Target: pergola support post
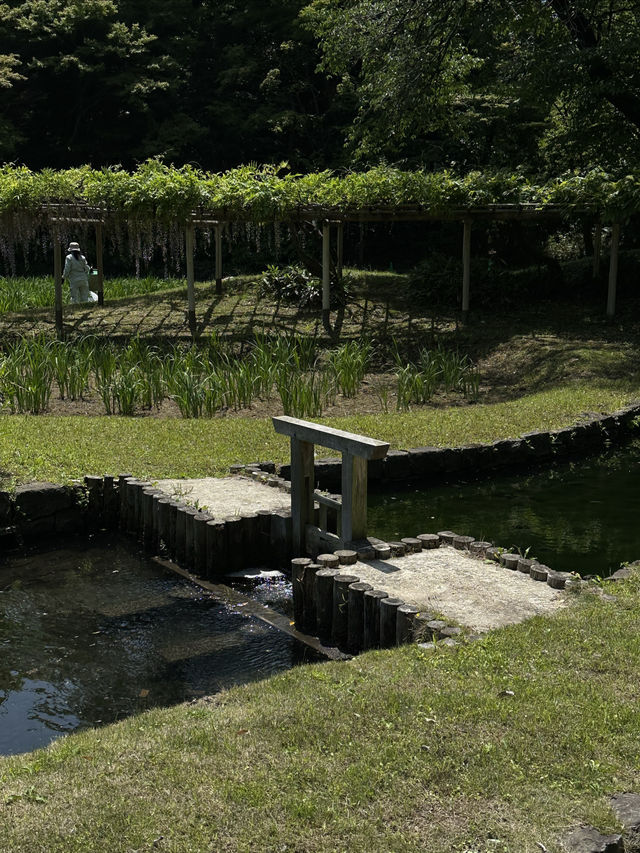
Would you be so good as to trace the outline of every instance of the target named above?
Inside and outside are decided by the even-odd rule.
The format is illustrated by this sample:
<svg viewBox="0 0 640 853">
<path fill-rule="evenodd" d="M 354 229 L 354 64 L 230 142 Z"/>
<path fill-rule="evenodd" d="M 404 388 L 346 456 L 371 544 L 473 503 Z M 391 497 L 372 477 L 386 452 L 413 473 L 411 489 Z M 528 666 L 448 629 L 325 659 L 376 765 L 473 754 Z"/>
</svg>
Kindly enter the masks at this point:
<svg viewBox="0 0 640 853">
<path fill-rule="evenodd" d="M 343 272 L 344 237 L 344 222 L 338 222 L 337 231 L 337 265 L 336 269 L 338 281 L 342 282 Z"/>
<path fill-rule="evenodd" d="M 189 328 L 192 335 L 195 335 L 196 327 L 195 292 L 194 261 L 194 228 L 193 224 L 188 224 L 185 231 L 186 241 L 186 259 L 187 281 L 188 321 Z"/>
<path fill-rule="evenodd" d="M 331 234 L 329 221 L 323 222 L 322 237 L 322 312 L 323 324 L 328 327 L 330 320 L 330 240 Z"/>
<path fill-rule="evenodd" d="M 602 227 L 599 221 L 595 223 L 593 239 L 593 260 L 592 275 L 593 279 L 598 279 L 600 272 L 601 251 L 602 239 Z"/>
<path fill-rule="evenodd" d="M 222 294 L 222 224 L 216 224 L 214 233 L 215 241 L 215 276 L 216 294 Z"/>
<path fill-rule="evenodd" d="M 59 339 L 62 339 L 64 334 L 63 325 L 62 285 L 62 253 L 60 239 L 60 235 L 56 229 L 53 235 L 54 259 L 54 282 L 55 304 L 55 321 L 56 333 Z"/>
<path fill-rule="evenodd" d="M 613 317 L 615 313 L 618 266 L 618 258 L 620 234 L 621 227 L 619 221 L 612 225 L 611 240 L 610 261 L 608 287 L 607 306 L 606 313 L 609 318 Z"/>
<path fill-rule="evenodd" d="M 96 250 L 96 266 L 98 274 L 96 286 L 99 306 L 104 306 L 104 279 L 103 256 L 103 231 L 101 222 L 97 222 L 95 226 Z"/>
<path fill-rule="evenodd" d="M 471 236 L 472 220 L 466 217 L 463 222 L 464 229 L 463 232 L 463 250 L 462 254 L 463 268 L 462 297 L 462 310 L 464 316 L 469 312 L 470 297 L 470 283 L 471 261 Z"/>
</svg>

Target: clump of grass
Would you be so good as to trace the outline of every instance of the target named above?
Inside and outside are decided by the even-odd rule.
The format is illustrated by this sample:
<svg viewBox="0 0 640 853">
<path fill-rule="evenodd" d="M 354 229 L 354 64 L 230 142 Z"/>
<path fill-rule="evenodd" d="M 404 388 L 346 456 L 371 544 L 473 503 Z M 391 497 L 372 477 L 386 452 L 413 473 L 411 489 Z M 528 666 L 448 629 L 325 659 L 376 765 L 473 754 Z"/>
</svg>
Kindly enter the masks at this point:
<svg viewBox="0 0 640 853">
<path fill-rule="evenodd" d="M 421 404 L 429 402 L 439 390 L 461 393 L 467 398 L 477 402 L 479 394 L 479 375 L 477 369 L 470 358 L 455 351 L 448 351 L 440 345 L 435 350 L 421 349 L 415 362 L 404 363 L 396 349 L 397 407 L 398 411 L 407 411 L 412 403 Z"/>
<path fill-rule="evenodd" d="M 352 398 L 356 396 L 369 366 L 372 348 L 370 342 L 349 341 L 340 347 L 330 352 L 328 362 L 333 373 L 340 392 L 346 397 Z"/>
<path fill-rule="evenodd" d="M 8 346 L 4 356 L 0 362 L 0 391 L 4 404 L 9 406 L 11 413 L 22 413 L 39 414 L 47 409 L 52 391 L 54 376 L 49 343 L 45 337 L 41 335 L 31 341 L 23 340 Z"/>
</svg>

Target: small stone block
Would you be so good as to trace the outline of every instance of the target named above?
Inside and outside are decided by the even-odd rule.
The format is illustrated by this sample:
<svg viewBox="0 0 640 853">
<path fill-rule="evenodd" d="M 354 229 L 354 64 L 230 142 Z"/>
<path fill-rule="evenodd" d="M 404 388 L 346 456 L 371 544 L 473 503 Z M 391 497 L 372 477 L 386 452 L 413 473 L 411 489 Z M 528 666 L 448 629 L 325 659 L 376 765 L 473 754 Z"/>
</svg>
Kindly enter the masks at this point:
<svg viewBox="0 0 640 853">
<path fill-rule="evenodd" d="M 446 626 L 440 630 L 440 636 L 442 639 L 459 637 L 462 633 L 461 628 L 454 626 Z"/>
<path fill-rule="evenodd" d="M 439 645 L 443 646 L 452 647 L 457 645 L 457 644 L 456 640 L 450 637 L 445 637 L 445 638 L 441 640 Z"/>
<path fill-rule="evenodd" d="M 418 647 L 424 650 L 435 650 L 436 646 L 436 642 L 422 642 L 418 644 Z"/>
<path fill-rule="evenodd" d="M 338 559 L 340 565 L 351 565 L 356 563 L 358 559 L 358 555 L 356 551 L 352 550 L 339 550 L 333 553 Z"/>
<path fill-rule="evenodd" d="M 440 547 L 441 540 L 438 534 L 424 533 L 426 534 L 418 534 L 416 538 L 421 541 L 423 550 L 434 549 Z"/>
<path fill-rule="evenodd" d="M 316 562 L 325 568 L 337 568 L 340 563 L 339 557 L 334 554 L 321 554 L 316 558 Z"/>
<path fill-rule="evenodd" d="M 517 570 L 520 557 L 518 554 L 504 552 L 500 557 L 500 561 L 502 565 L 511 570 Z"/>
<path fill-rule="evenodd" d="M 472 536 L 456 535 L 453 539 L 452 543 L 454 548 L 458 550 L 468 550 L 470 545 L 474 540 Z"/>
<path fill-rule="evenodd" d="M 440 637 L 440 633 L 443 629 L 447 627 L 446 623 L 441 620 L 432 620 L 426 623 L 426 633 L 437 637 L 438 638 Z"/>
<path fill-rule="evenodd" d="M 563 845 L 567 853 L 624 853 L 624 847 L 621 835 L 604 835 L 593 827 L 584 825 L 572 830 L 563 840 Z"/>
<path fill-rule="evenodd" d="M 531 578 L 535 580 L 540 581 L 546 582 L 548 575 L 551 570 L 546 566 L 535 562 L 531 565 L 529 574 Z"/>
<path fill-rule="evenodd" d="M 442 543 L 452 545 L 454 537 L 458 534 L 452 531 L 439 531 L 437 535 Z"/>
<path fill-rule="evenodd" d="M 418 539 L 414 537 L 405 537 L 401 539 L 401 542 L 407 546 L 409 552 L 417 553 L 422 551 L 422 542 Z"/>
<path fill-rule="evenodd" d="M 610 805 L 619 822 L 623 825 L 625 829 L 638 833 L 640 830 L 640 794 L 631 792 L 614 794 L 610 799 Z"/>
</svg>

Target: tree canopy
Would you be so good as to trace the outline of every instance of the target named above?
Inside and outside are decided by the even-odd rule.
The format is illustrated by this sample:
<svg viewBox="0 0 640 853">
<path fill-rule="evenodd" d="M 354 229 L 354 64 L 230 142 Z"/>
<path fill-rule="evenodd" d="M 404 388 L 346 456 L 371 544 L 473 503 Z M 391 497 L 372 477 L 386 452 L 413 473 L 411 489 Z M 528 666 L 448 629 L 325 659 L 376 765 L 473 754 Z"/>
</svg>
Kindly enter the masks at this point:
<svg viewBox="0 0 640 853">
<path fill-rule="evenodd" d="M 438 161 L 453 159 L 468 165 L 529 163 L 539 168 L 580 167 L 596 162 L 629 168 L 640 152 L 640 6 L 619 0 L 525 0 L 519 3 L 495 0 L 488 3 L 446 0 L 314 0 L 302 14 L 320 40 L 323 51 L 323 67 L 355 92 L 359 108 L 351 139 L 364 159 L 377 153 Z"/>
</svg>

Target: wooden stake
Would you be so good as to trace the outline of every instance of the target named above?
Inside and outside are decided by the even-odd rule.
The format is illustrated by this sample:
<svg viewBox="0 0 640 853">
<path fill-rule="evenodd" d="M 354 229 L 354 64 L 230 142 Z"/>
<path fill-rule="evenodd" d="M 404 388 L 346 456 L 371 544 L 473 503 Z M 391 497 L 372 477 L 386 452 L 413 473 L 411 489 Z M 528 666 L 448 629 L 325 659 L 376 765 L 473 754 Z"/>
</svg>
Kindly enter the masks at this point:
<svg viewBox="0 0 640 853">
<path fill-rule="evenodd" d="M 192 335 L 195 335 L 196 327 L 195 293 L 194 282 L 194 225 L 188 224 L 185 231 L 186 239 L 186 256 L 187 278 L 188 319 L 189 327 Z"/>
<path fill-rule="evenodd" d="M 63 325 L 62 290 L 62 254 L 59 234 L 56 232 L 53 237 L 54 249 L 54 278 L 55 300 L 55 320 L 56 332 L 59 339 L 62 339 L 64 334 Z"/>
<path fill-rule="evenodd" d="M 618 256 L 620 233 L 621 227 L 619 222 L 613 223 L 611 239 L 610 265 L 608 287 L 607 308 L 606 313 L 608 317 L 613 317 L 615 313 L 616 294 L 618 267 Z"/>
<path fill-rule="evenodd" d="M 463 244 L 463 275 L 462 298 L 462 310 L 464 314 L 468 313 L 470 300 L 470 273 L 471 251 L 471 235 L 472 219 L 464 219 Z"/>
<path fill-rule="evenodd" d="M 103 234 L 102 223 L 98 222 L 95 227 L 96 243 L 96 266 L 98 274 L 96 283 L 98 299 L 98 306 L 104 306 L 104 280 L 103 257 Z"/>
<path fill-rule="evenodd" d="M 216 293 L 221 295 L 222 291 L 222 225 L 215 225 L 215 273 Z"/>
</svg>

